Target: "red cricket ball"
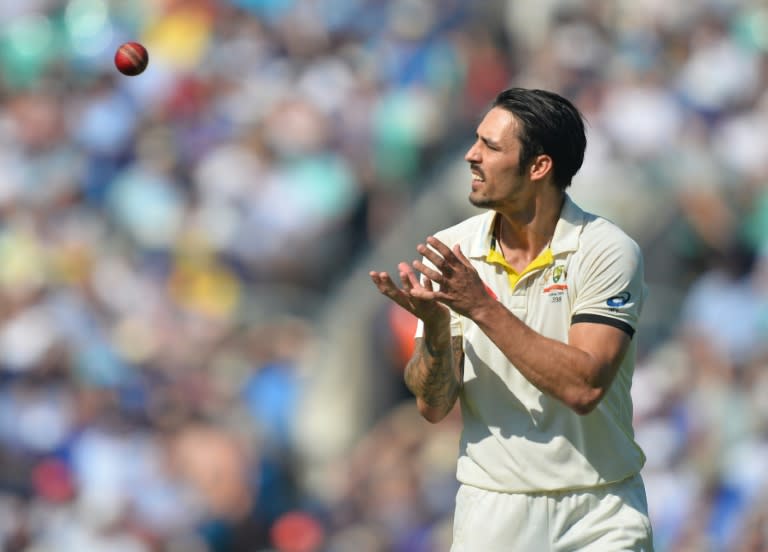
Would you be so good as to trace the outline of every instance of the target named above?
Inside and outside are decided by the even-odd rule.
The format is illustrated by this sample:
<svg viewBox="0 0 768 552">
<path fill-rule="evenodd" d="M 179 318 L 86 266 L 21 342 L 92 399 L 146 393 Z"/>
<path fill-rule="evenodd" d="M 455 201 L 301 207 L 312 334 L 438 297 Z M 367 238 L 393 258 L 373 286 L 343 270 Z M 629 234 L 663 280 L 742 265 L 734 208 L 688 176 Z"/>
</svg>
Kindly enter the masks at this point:
<svg viewBox="0 0 768 552">
<path fill-rule="evenodd" d="M 114 57 L 114 61 L 115 65 L 120 72 L 129 76 L 134 76 L 143 72 L 147 67 L 149 60 L 149 56 L 145 47 L 141 44 L 137 42 L 126 42 L 118 47 Z"/>
</svg>

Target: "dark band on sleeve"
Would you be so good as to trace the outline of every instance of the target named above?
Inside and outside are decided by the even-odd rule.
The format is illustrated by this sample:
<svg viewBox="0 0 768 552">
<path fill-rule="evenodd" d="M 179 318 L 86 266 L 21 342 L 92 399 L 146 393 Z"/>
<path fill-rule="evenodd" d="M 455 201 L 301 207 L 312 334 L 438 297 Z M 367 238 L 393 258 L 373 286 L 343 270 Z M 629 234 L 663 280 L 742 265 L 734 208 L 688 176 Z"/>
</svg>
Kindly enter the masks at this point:
<svg viewBox="0 0 768 552">
<path fill-rule="evenodd" d="M 634 335 L 635 329 L 625 322 L 611 317 L 593 314 L 577 314 L 572 317 L 571 324 L 583 322 L 605 324 L 621 330 L 628 334 L 631 339 Z"/>
</svg>

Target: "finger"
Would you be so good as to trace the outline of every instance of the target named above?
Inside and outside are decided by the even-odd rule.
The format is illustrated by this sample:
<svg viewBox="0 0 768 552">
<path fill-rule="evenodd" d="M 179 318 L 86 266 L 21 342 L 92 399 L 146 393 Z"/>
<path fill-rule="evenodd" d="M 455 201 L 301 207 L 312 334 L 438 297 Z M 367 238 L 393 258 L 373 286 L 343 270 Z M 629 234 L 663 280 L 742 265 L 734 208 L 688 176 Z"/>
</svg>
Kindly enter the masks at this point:
<svg viewBox="0 0 768 552">
<path fill-rule="evenodd" d="M 439 284 L 443 279 L 443 275 L 440 271 L 435 270 L 418 260 L 412 262 L 414 268 L 423 274 L 428 279 Z"/>
<path fill-rule="evenodd" d="M 369 273 L 372 280 L 377 283 L 381 283 L 391 281 L 390 275 L 386 272 L 380 272 L 372 271 Z"/>
<path fill-rule="evenodd" d="M 412 285 L 410 281 L 406 272 L 400 271 L 399 273 L 401 284 L 402 282 L 403 290 L 408 293 L 411 289 Z"/>
<path fill-rule="evenodd" d="M 419 284 L 412 275 L 404 271 L 400 271 L 400 280 L 402 284 L 402 290 L 406 295 L 410 295 L 413 289 L 419 286 Z"/>
<path fill-rule="evenodd" d="M 433 282 L 428 278 L 424 277 L 419 284 L 419 286 L 409 290 L 409 294 L 413 297 L 424 299 L 429 299 L 431 300 L 434 296 L 435 286 Z"/>
<path fill-rule="evenodd" d="M 379 292 L 401 305 L 405 302 L 405 296 L 402 290 L 398 288 L 394 281 L 391 278 L 389 274 L 385 272 L 374 274 L 372 274 L 372 278 Z"/>
<path fill-rule="evenodd" d="M 405 276 L 411 286 L 419 286 L 419 278 L 408 263 L 399 263 L 396 268 L 400 271 L 401 277 Z"/>
<path fill-rule="evenodd" d="M 433 288 L 433 284 L 431 280 L 425 278 L 424 285 L 410 290 L 410 296 L 416 299 L 423 301 L 434 301 L 437 293 Z"/>
<path fill-rule="evenodd" d="M 370 272 L 371 277 L 381 294 L 385 296 L 399 306 L 415 315 L 416 313 L 411 301 L 411 289 L 401 289 L 397 287 L 387 273 L 380 273 Z"/>
<path fill-rule="evenodd" d="M 472 266 L 470 262 L 462 252 L 459 244 L 455 244 L 453 248 L 453 252 L 456 257 L 460 262 L 466 266 L 470 267 Z"/>
<path fill-rule="evenodd" d="M 413 270 L 408 264 L 403 262 L 398 264 L 398 268 L 400 273 L 400 278 L 405 288 L 409 290 L 420 285 L 420 283 L 416 275 Z"/>
<path fill-rule="evenodd" d="M 423 244 L 419 244 L 416 248 L 419 253 L 425 258 L 431 262 L 441 271 L 445 263 L 445 259 L 433 249 L 427 245 Z"/>
<path fill-rule="evenodd" d="M 386 272 L 380 272 L 371 271 L 369 274 L 373 282 L 380 291 L 384 293 L 390 288 L 395 288 L 394 284 L 389 276 Z"/>
<path fill-rule="evenodd" d="M 453 257 L 453 253 L 449 247 L 441 241 L 433 236 L 429 236 L 426 240 L 429 245 L 433 248 L 444 258 L 449 260 Z"/>
<path fill-rule="evenodd" d="M 385 273 L 381 273 L 376 271 L 371 271 L 370 270 L 369 275 L 374 284 L 378 285 L 381 283 L 382 279 L 382 275 Z"/>
</svg>

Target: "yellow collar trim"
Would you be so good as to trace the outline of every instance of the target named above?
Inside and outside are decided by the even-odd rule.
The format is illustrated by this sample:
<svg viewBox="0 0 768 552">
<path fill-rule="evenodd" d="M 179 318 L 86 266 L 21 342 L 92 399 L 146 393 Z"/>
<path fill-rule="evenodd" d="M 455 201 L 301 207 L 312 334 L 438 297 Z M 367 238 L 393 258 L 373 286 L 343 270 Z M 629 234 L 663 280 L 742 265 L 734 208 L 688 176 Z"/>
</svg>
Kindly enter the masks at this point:
<svg viewBox="0 0 768 552">
<path fill-rule="evenodd" d="M 541 252 L 523 271 L 519 273 L 510 265 L 499 251 L 492 247 L 486 257 L 486 262 L 497 264 L 501 266 L 507 274 L 510 287 L 513 288 L 522 277 L 527 274 L 537 270 L 548 266 L 552 264 L 554 259 L 552 251 L 549 246 Z"/>
</svg>

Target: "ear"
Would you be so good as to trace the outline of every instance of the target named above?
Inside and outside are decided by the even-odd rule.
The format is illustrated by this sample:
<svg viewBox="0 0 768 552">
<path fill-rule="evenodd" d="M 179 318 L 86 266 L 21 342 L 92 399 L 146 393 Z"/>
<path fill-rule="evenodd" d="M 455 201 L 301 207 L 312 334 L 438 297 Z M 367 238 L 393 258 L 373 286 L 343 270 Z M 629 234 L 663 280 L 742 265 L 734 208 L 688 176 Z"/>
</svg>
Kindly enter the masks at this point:
<svg viewBox="0 0 768 552">
<path fill-rule="evenodd" d="M 529 175 L 532 181 L 545 179 L 553 173 L 553 161 L 551 157 L 545 154 L 542 154 L 535 157 L 530 166 L 529 171 Z"/>
</svg>

